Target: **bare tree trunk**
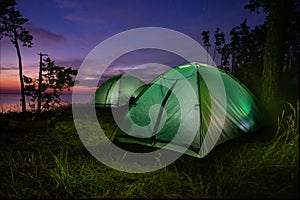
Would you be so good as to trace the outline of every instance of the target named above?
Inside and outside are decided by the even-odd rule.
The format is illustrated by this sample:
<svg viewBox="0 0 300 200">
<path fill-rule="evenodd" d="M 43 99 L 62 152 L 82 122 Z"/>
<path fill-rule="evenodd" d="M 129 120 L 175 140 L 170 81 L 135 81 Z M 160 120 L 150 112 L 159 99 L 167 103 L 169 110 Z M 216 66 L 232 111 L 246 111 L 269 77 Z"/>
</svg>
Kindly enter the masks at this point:
<svg viewBox="0 0 300 200">
<path fill-rule="evenodd" d="M 37 113 L 40 114 L 41 112 L 41 94 L 42 78 L 42 58 L 43 54 L 41 53 L 37 55 L 41 56 L 40 57 L 39 70 L 38 88 L 38 98 Z"/>
<path fill-rule="evenodd" d="M 283 70 L 285 48 L 287 24 L 288 22 L 290 0 L 271 0 L 271 7 L 267 27 L 267 33 L 263 61 L 262 84 L 262 88 L 261 99 L 266 109 L 275 121 L 279 113 L 280 109 L 282 109 L 281 102 L 281 97 L 279 89 L 282 81 L 280 78 Z"/>
<path fill-rule="evenodd" d="M 22 59 L 20 50 L 19 45 L 17 39 L 14 43 L 17 51 L 18 62 L 19 66 L 19 75 L 21 90 L 21 98 L 22 108 L 22 112 L 25 113 L 26 111 L 26 103 L 25 98 L 24 83 L 23 79 L 22 64 Z"/>
<path fill-rule="evenodd" d="M 216 51 L 216 45 L 215 45 L 213 53 L 213 61 L 215 61 Z"/>
<path fill-rule="evenodd" d="M 39 114 L 41 113 L 41 109 L 42 95 L 42 80 L 43 82 L 42 74 L 43 58 L 43 56 L 48 56 L 48 54 L 39 53 L 38 55 L 40 56 L 39 69 L 38 87 L 38 98 L 37 113 Z"/>
</svg>

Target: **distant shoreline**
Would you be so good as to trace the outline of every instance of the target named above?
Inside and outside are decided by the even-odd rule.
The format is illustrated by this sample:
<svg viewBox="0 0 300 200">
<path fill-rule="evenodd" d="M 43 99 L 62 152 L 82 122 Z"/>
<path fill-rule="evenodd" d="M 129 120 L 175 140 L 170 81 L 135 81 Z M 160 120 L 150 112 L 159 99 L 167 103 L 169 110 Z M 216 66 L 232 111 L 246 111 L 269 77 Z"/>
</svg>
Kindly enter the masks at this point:
<svg viewBox="0 0 300 200">
<path fill-rule="evenodd" d="M 0 93 L 0 111 L 1 113 L 14 112 L 21 112 L 21 103 L 20 98 L 21 100 L 21 94 L 19 93 Z M 72 93 L 66 93 L 59 96 L 61 97 L 61 101 L 60 103 L 61 105 L 65 105 L 69 104 L 72 105 Z M 79 94 L 80 96 L 76 103 L 82 104 L 80 103 L 85 104 L 91 102 L 90 100 L 91 94 L 83 93 L 85 94 Z M 31 111 L 31 109 L 28 102 L 29 102 L 29 98 L 28 97 L 24 97 L 26 98 L 26 106 L 29 112 L 30 109 Z"/>
</svg>

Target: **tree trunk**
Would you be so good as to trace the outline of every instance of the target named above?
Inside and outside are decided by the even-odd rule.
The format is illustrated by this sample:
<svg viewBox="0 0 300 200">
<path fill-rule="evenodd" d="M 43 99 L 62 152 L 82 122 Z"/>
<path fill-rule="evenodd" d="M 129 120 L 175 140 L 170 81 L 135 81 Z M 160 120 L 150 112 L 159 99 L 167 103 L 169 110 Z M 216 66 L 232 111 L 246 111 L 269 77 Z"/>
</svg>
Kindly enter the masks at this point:
<svg viewBox="0 0 300 200">
<path fill-rule="evenodd" d="M 41 112 L 41 95 L 42 79 L 42 58 L 43 54 L 41 53 L 39 54 L 40 58 L 39 71 L 38 87 L 38 98 L 37 113 L 40 114 Z"/>
<path fill-rule="evenodd" d="M 21 90 L 21 98 L 22 108 L 22 112 L 25 113 L 26 111 L 26 105 L 25 96 L 24 83 L 23 78 L 22 65 L 22 61 L 21 54 L 19 46 L 17 39 L 14 43 L 17 51 L 18 60 L 19 68 L 19 75 Z"/>
<path fill-rule="evenodd" d="M 213 61 L 215 61 L 216 51 L 216 45 L 215 45 L 213 53 Z"/>
<path fill-rule="evenodd" d="M 280 78 L 282 73 L 284 61 L 284 57 L 286 37 L 286 32 L 288 21 L 290 0 L 272 0 L 271 5 L 270 12 L 267 24 L 267 34 L 265 43 L 265 47 L 263 61 L 262 84 L 262 88 L 261 99 L 263 104 L 267 111 L 270 115 L 272 119 L 270 120 L 276 120 L 280 110 L 282 109 L 281 98 L 279 88 L 282 81 Z"/>
</svg>

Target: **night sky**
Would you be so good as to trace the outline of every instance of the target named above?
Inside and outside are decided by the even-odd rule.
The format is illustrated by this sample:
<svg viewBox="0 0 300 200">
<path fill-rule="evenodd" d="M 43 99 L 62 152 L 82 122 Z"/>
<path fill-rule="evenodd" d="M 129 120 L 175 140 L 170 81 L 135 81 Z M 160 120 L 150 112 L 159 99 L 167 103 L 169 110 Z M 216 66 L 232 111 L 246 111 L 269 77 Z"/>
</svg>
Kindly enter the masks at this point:
<svg viewBox="0 0 300 200">
<path fill-rule="evenodd" d="M 144 27 L 161 27 L 175 30 L 185 34 L 202 44 L 201 32 L 208 29 L 212 34 L 218 26 L 228 36 L 231 28 L 238 25 L 246 18 L 248 19 L 248 24 L 252 26 L 263 23 L 264 19 L 263 15 L 252 14 L 243 8 L 248 2 L 248 0 L 161 0 L 122 0 L 118 1 L 112 0 L 51 0 L 44 1 L 36 0 L 28 0 L 24 1 L 18 0 L 16 8 L 21 12 L 22 16 L 29 19 L 25 26 L 33 36 L 33 48 L 21 48 L 23 60 L 23 73 L 28 76 L 37 77 L 38 69 L 39 57 L 36 53 L 47 53 L 56 64 L 78 69 L 84 59 L 95 46 L 106 39 L 120 32 L 135 28 Z M 2 39 L 0 45 L 1 49 L 0 88 L 1 93 L 14 92 L 19 93 L 19 83 L 17 58 L 15 49 L 8 39 Z M 119 60 L 119 62 L 115 62 L 111 70 L 107 74 L 107 78 L 127 70 L 129 65 L 151 61 L 151 58 L 156 58 L 155 62 L 161 61 L 170 65 L 177 63 L 167 61 L 172 60 L 172 56 L 161 54 L 157 56 L 157 52 L 153 51 L 140 51 Z"/>
</svg>

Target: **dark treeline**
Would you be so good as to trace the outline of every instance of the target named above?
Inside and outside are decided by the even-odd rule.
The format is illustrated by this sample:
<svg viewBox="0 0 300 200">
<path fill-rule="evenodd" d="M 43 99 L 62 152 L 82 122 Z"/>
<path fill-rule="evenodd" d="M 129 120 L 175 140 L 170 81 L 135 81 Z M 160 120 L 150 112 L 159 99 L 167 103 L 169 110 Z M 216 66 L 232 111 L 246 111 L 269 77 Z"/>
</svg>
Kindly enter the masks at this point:
<svg viewBox="0 0 300 200">
<path fill-rule="evenodd" d="M 263 81 L 263 70 L 266 65 L 266 56 L 265 51 L 268 45 L 268 51 L 280 48 L 283 53 L 282 59 L 280 55 L 271 57 L 272 60 L 281 59 L 282 63 L 277 71 L 279 78 L 278 85 L 274 86 L 283 92 L 282 96 L 286 97 L 286 100 L 297 99 L 298 95 L 297 88 L 292 88 L 291 84 L 297 85 L 299 68 L 300 46 L 300 37 L 299 28 L 300 18 L 299 3 L 294 0 L 286 1 L 286 6 L 281 4 L 273 5 L 274 10 L 278 8 L 274 13 L 279 15 L 278 17 L 271 15 L 271 3 L 276 4 L 276 2 L 265 0 L 251 0 L 244 8 L 255 14 L 262 14 L 266 15 L 265 23 L 250 27 L 247 23 L 247 19 L 243 20 L 241 24 L 234 27 L 226 34 L 217 27 L 213 34 L 208 31 L 204 31 L 201 33 L 204 46 L 211 52 L 215 61 L 218 53 L 220 56 L 220 61 L 218 67 L 235 76 L 244 83 L 258 96 L 262 96 L 268 88 L 262 87 Z M 283 28 L 284 33 L 276 37 L 267 45 L 267 37 L 272 37 L 276 32 L 280 32 Z M 273 22 L 280 23 L 278 29 L 270 27 Z M 282 43 L 278 47 L 274 41 L 278 40 Z M 226 35 L 229 35 L 229 41 L 224 40 Z M 271 73 L 269 70 L 264 73 Z M 289 14 L 284 16 L 285 12 Z M 275 88 L 269 88 L 270 91 Z M 268 29 L 272 28 L 268 33 Z"/>
</svg>

